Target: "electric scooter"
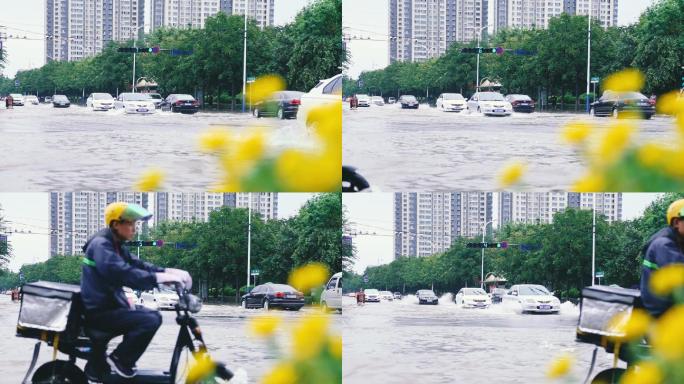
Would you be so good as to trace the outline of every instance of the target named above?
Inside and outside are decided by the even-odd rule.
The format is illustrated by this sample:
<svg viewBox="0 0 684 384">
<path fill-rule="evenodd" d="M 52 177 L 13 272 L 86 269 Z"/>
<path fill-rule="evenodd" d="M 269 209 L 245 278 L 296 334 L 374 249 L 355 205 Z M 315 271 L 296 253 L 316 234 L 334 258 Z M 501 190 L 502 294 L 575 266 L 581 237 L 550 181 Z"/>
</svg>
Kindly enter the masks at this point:
<svg viewBox="0 0 684 384">
<path fill-rule="evenodd" d="M 133 384 L 169 384 L 184 383 L 189 364 L 197 353 L 207 356 L 207 348 L 197 321 L 192 315 L 198 313 L 202 307 L 200 299 L 177 285 L 176 290 L 179 300 L 175 307 L 176 315 L 176 322 L 180 327 L 168 370 L 139 370 L 135 378 L 127 379 L 110 372 L 103 377 L 101 382 L 107 384 L 116 384 L 120 383 Z M 54 348 L 53 357 L 56 357 L 57 350 L 69 356 L 67 360 L 59 360 L 55 359 L 42 365 L 31 375 L 35 367 L 39 354 L 41 342 L 36 342 L 30 366 L 21 384 L 87 384 L 88 380 L 85 374 L 76 364 L 78 359 L 89 361 L 91 356 L 99 355 L 103 362 L 108 342 L 118 335 L 86 327 L 80 326 L 79 337 L 61 340 L 57 338 L 37 337 Z M 211 383 L 221 383 L 229 381 L 234 375 L 223 363 L 216 363 L 215 379 Z M 36 337 L 24 335 L 17 335 L 24 337 Z"/>
</svg>

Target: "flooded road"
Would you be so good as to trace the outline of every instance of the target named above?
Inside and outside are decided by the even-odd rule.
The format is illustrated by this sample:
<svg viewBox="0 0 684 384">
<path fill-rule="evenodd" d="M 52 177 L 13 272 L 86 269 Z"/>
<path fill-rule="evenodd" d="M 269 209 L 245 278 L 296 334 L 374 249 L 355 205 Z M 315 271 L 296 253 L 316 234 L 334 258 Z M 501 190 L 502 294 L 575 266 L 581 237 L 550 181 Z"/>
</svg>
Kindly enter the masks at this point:
<svg viewBox="0 0 684 384">
<path fill-rule="evenodd" d="M 516 113 L 508 117 L 492 117 L 474 113 L 448 113 L 421 105 L 418 110 L 403 110 L 396 105 L 374 106 L 351 111 L 346 104 L 343 113 L 343 164 L 357 167 L 374 188 L 383 191 L 408 191 L 494 190 L 499 187 L 496 178 L 500 170 L 513 158 L 527 162 L 528 169 L 521 188 L 531 190 L 567 190 L 582 173 L 582 158 L 573 148 L 561 142 L 560 133 L 563 126 L 569 122 L 587 116 L 564 113 Z M 639 141 L 651 139 L 665 140 L 676 135 L 673 121 L 670 117 L 656 116 L 651 120 L 637 121 Z M 588 117 L 589 121 L 597 123 L 603 130 L 613 119 Z"/>
<path fill-rule="evenodd" d="M 256 316 L 263 315 L 266 311 L 259 309 L 243 309 L 237 306 L 221 305 L 204 305 L 202 309 L 196 316 L 205 338 L 209 352 L 214 360 L 225 363 L 228 368 L 234 371 L 242 370 L 250 383 L 258 383 L 263 375 L 273 367 L 277 358 L 277 352 L 269 348 L 265 341 L 250 336 L 249 321 Z M 29 366 L 36 339 L 14 337 L 20 303 L 12 303 L 7 295 L 0 295 L 0 348 L 4 354 L 0 361 L 1 383 L 20 383 Z M 175 311 L 162 311 L 163 323 L 145 353 L 137 364 L 140 369 L 169 369 L 172 351 L 179 329 L 175 322 Z M 285 353 L 289 353 L 290 343 L 290 328 L 303 316 L 307 314 L 321 315 L 317 308 L 304 308 L 299 311 L 276 311 L 268 312 L 281 316 L 284 320 L 276 339 Z M 52 349 L 43 343 L 37 366 L 52 359 Z M 331 315 L 331 326 L 334 333 L 342 333 L 340 315 Z M 119 342 L 121 338 L 116 338 L 110 345 L 110 350 Z M 79 365 L 82 369 L 85 362 L 79 359 Z M 58 358 L 63 359 L 67 356 L 60 353 Z"/>
<path fill-rule="evenodd" d="M 575 330 L 579 314 L 579 309 L 570 303 L 563 303 L 560 314 L 521 315 L 498 304 L 486 309 L 462 309 L 454 303 L 450 293 L 440 297 L 439 305 L 419 305 L 415 296 L 410 295 L 392 302 L 385 301 L 357 306 L 353 298 L 344 297 L 344 325 L 343 380 L 345 384 L 380 383 L 545 383 L 546 370 L 552 360 L 564 352 L 570 353 L 575 359 L 570 382 L 581 383 L 588 372 L 593 346 L 575 342 Z M 606 368 L 612 365 L 612 356 L 600 349 L 597 359 L 597 366 Z"/>
<path fill-rule="evenodd" d="M 159 111 L 150 115 L 126 115 L 122 110 L 98 112 L 78 106 L 62 109 L 54 108 L 50 105 L 40 104 L 0 110 L 0 141 L 2 148 L 0 152 L 0 186 L 3 191 L 92 190 L 130 190 L 144 170 L 154 167 L 162 169 L 166 174 L 165 190 L 206 191 L 217 181 L 220 174 L 216 159 L 198 150 L 198 135 L 213 126 L 225 126 L 237 133 L 268 125 L 274 129 L 272 149 L 296 145 L 308 139 L 307 131 L 294 120 L 280 120 L 272 118 L 257 119 L 248 114 L 201 112 L 191 115 Z"/>
</svg>

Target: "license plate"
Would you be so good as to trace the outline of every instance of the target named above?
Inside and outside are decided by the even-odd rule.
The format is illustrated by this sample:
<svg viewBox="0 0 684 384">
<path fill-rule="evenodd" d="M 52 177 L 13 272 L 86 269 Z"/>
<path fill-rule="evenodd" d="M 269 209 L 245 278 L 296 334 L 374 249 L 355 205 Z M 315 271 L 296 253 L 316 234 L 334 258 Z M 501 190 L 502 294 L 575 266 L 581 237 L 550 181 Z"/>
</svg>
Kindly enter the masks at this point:
<svg viewBox="0 0 684 384">
<path fill-rule="evenodd" d="M 479 306 L 485 306 L 485 303 L 477 303 L 474 305 Z"/>
<path fill-rule="evenodd" d="M 148 109 L 144 108 L 139 108 L 138 107 L 137 112 L 148 112 Z"/>
<path fill-rule="evenodd" d="M 540 305 L 539 308 L 543 310 L 547 310 L 551 309 L 551 306 L 549 305 Z"/>
<path fill-rule="evenodd" d="M 296 295 L 288 295 L 285 297 L 290 298 L 296 298 Z"/>
<path fill-rule="evenodd" d="M 501 109 L 495 109 L 494 112 L 505 112 L 505 110 Z"/>
</svg>

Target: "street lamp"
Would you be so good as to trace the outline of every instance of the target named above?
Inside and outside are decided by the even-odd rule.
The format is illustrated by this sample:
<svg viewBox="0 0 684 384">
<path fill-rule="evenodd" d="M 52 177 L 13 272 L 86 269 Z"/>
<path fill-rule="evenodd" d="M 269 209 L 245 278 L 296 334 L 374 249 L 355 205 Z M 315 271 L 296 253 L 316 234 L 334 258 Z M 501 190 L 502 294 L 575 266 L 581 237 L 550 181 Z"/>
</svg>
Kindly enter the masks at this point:
<svg viewBox="0 0 684 384">
<path fill-rule="evenodd" d="M 481 250 L 481 289 L 484 289 L 484 250 L 485 252 L 484 246 Z M 485 241 L 486 228 L 491 222 L 492 224 L 494 220 L 490 220 L 483 225 L 482 232 L 482 243 L 486 242 Z"/>
<path fill-rule="evenodd" d="M 479 78 L 480 55 L 479 50 L 477 54 L 476 75 L 476 92 L 478 92 L 480 87 Z M 478 29 L 478 38 L 477 45 L 478 51 L 481 47 L 481 41 L 482 31 L 490 26 L 491 25 L 487 25 Z"/>
<path fill-rule="evenodd" d="M 586 112 L 590 114 L 590 104 L 589 100 L 590 84 L 590 66 L 591 34 L 591 14 L 593 10 L 593 1 L 590 0 L 588 15 L 588 33 L 587 42 L 588 46 L 587 51 L 587 68 L 586 91 Z M 593 282 L 593 276 L 592 279 Z"/>
<path fill-rule="evenodd" d="M 136 63 L 136 54 L 137 53 L 133 52 L 133 59 L 132 80 L 132 92 L 135 93 L 136 88 L 135 84 L 136 84 L 135 69 Z M 133 48 L 137 48 L 136 44 L 137 42 L 137 35 L 139 30 L 145 27 L 145 25 L 143 25 L 136 28 L 135 29 L 135 33 L 133 37 Z"/>
<path fill-rule="evenodd" d="M 245 113 L 245 97 L 246 89 L 247 73 L 246 69 L 247 51 L 247 20 L 249 8 L 250 1 L 246 0 L 245 4 L 244 19 L 244 33 L 243 56 L 243 77 L 242 100 L 242 112 Z"/>
</svg>

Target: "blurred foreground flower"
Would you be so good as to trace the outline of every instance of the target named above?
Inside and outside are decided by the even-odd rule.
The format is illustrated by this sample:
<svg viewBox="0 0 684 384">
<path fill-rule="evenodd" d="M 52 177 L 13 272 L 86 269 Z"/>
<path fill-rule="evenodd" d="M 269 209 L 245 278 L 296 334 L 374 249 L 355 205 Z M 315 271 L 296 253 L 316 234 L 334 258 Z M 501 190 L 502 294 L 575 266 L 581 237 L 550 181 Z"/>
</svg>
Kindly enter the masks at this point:
<svg viewBox="0 0 684 384">
<path fill-rule="evenodd" d="M 635 366 L 629 368 L 621 379 L 620 384 L 659 384 L 663 383 L 663 375 L 660 369 L 656 363 L 646 361 L 648 362 L 642 362 Z"/>
<path fill-rule="evenodd" d="M 213 378 L 216 366 L 212 359 L 203 351 L 201 350 L 193 353 L 195 359 L 188 372 L 185 383 L 188 384 L 198 384 L 207 380 Z"/>
<path fill-rule="evenodd" d="M 287 283 L 300 291 L 306 294 L 313 288 L 324 284 L 329 276 L 329 272 L 327 266 L 321 263 L 310 263 L 294 270 L 290 275 Z"/>
<path fill-rule="evenodd" d="M 268 337 L 274 334 L 275 331 L 282 321 L 281 318 L 271 315 L 265 315 L 254 318 L 251 323 L 251 330 L 252 334 L 262 337 Z"/>
<path fill-rule="evenodd" d="M 285 89 L 285 82 L 280 76 L 272 74 L 259 77 L 247 87 L 246 98 L 250 103 L 254 104 L 258 102 L 261 102 L 267 99 L 274 93 Z"/>
<path fill-rule="evenodd" d="M 547 377 L 551 379 L 556 379 L 567 375 L 571 368 L 574 361 L 573 357 L 568 354 L 564 354 L 553 361 L 549 367 L 547 371 Z"/>
<path fill-rule="evenodd" d="M 522 177 L 526 169 L 526 164 L 522 162 L 518 161 L 511 163 L 504 167 L 499 176 L 499 184 L 500 188 L 504 189 L 509 187 L 514 184 L 518 183 Z"/>
<path fill-rule="evenodd" d="M 618 92 L 640 91 L 643 87 L 645 83 L 645 76 L 638 70 L 633 68 L 629 68 L 613 74 L 607 77 L 602 84 L 602 89 Z"/>
<path fill-rule="evenodd" d="M 665 312 L 656 323 L 653 330 L 650 341 L 655 353 L 666 360 L 675 361 L 680 365 L 684 364 L 684 336 L 684 305 L 680 304 Z"/>
<path fill-rule="evenodd" d="M 669 296 L 677 288 L 684 286 L 684 264 L 670 264 L 653 272 L 650 281 L 650 288 L 652 292 L 660 296 Z"/>
<path fill-rule="evenodd" d="M 330 333 L 330 316 L 323 313 L 313 313 L 304 316 L 293 325 L 291 335 L 292 339 L 290 353 L 278 353 L 281 357 L 280 361 L 261 380 L 261 384 L 340 384 L 342 380 L 342 339 L 341 335 Z M 311 287 L 324 283 L 328 273 L 328 268 L 316 262 L 293 270 L 288 280 L 290 284 L 303 291 L 308 291 Z M 281 322 L 268 317 L 262 317 L 253 319 L 251 326 L 254 334 L 272 335 Z M 273 343 L 271 347 L 278 348 L 277 344 Z M 276 341 L 271 337 L 270 342 Z"/>
<path fill-rule="evenodd" d="M 165 177 L 165 173 L 159 169 L 149 169 L 142 174 L 138 180 L 135 185 L 134 190 L 140 192 L 150 192 L 159 190 L 163 181 Z"/>
<path fill-rule="evenodd" d="M 644 309 L 634 309 L 631 313 L 625 312 L 620 312 L 609 321 L 608 330 L 612 333 L 622 335 L 612 339 L 615 341 L 626 342 L 639 340 L 648 332 L 651 321 L 651 316 Z"/>
<path fill-rule="evenodd" d="M 576 144 L 584 142 L 588 138 L 591 133 L 592 129 L 592 125 L 587 122 L 576 122 L 566 125 L 562 133 L 564 141 L 572 144 Z"/>
</svg>

